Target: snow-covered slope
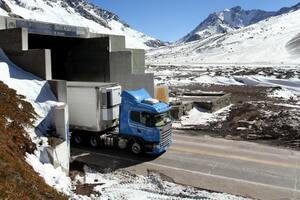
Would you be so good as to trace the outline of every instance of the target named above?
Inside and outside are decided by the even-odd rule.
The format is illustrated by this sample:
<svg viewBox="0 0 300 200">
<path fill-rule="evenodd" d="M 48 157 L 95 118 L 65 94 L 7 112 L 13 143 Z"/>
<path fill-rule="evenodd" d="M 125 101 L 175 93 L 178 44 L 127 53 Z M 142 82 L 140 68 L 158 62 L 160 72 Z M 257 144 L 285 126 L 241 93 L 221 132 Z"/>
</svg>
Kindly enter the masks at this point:
<svg viewBox="0 0 300 200">
<path fill-rule="evenodd" d="M 21 17 L 22 18 L 40 21 L 87 27 L 93 32 L 107 34 L 126 35 L 126 46 L 130 48 L 143 48 L 147 49 L 150 47 L 156 47 L 164 44 L 160 41 L 148 36 L 131 28 L 128 24 L 123 21 L 115 14 L 92 4 L 85 0 L 0 0 L 0 15 L 5 16 Z"/>
<path fill-rule="evenodd" d="M 178 44 L 184 42 L 190 42 L 207 38 L 214 35 L 228 33 L 235 30 L 251 25 L 268 18 L 273 16 L 277 16 L 297 9 L 300 7 L 300 3 L 294 6 L 286 8 L 283 8 L 276 12 L 259 10 L 260 9 L 245 10 L 238 6 L 220 12 L 216 12 L 211 14 L 192 31 L 188 34 L 176 42 Z"/>
<path fill-rule="evenodd" d="M 2 49 L 0 49 L 0 81 L 4 82 L 7 85 L 11 88 L 17 91 L 17 94 L 24 96 L 26 101 L 30 102 L 38 116 L 35 123 L 38 129 L 44 133 L 49 129 L 50 129 L 52 120 L 51 119 L 52 116 L 50 112 L 52 108 L 58 105 L 56 98 L 53 94 L 49 86 L 46 81 L 42 80 L 34 75 L 23 70 L 14 64 L 6 55 Z"/>
<path fill-rule="evenodd" d="M 211 63 L 247 64 L 300 64 L 300 9 L 299 11 L 300 5 L 290 8 L 285 8 L 281 10 L 283 14 L 269 18 L 254 24 L 228 33 L 216 34 L 201 40 L 198 40 L 193 42 L 177 44 L 148 51 L 147 56 L 147 64 L 164 64 L 185 65 L 189 65 L 193 64 L 197 65 L 205 63 Z"/>
<path fill-rule="evenodd" d="M 258 22 L 276 14 L 276 12 L 270 12 L 259 10 L 244 10 L 238 6 L 230 9 L 227 9 L 223 11 L 211 14 L 191 32 L 175 43 L 189 42 L 193 42 L 192 41 L 204 39 L 213 35 L 218 34 L 227 33 L 236 30 L 240 28 L 245 27 Z"/>
</svg>

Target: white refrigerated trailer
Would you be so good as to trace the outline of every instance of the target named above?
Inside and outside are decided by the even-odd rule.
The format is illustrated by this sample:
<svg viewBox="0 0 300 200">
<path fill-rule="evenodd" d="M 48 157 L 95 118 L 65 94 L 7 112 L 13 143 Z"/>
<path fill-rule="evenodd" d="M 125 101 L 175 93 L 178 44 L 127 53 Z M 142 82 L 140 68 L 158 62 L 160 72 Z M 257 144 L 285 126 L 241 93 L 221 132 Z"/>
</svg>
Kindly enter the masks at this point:
<svg viewBox="0 0 300 200">
<path fill-rule="evenodd" d="M 81 130 L 81 134 L 75 134 L 73 138 L 76 143 L 81 143 L 84 138 L 87 138 L 83 134 L 87 134 L 91 135 L 93 133 L 98 134 L 104 132 L 118 126 L 119 110 L 121 102 L 121 86 L 117 83 L 83 82 L 67 82 L 67 96 L 69 108 L 69 122 L 71 131 Z"/>
</svg>

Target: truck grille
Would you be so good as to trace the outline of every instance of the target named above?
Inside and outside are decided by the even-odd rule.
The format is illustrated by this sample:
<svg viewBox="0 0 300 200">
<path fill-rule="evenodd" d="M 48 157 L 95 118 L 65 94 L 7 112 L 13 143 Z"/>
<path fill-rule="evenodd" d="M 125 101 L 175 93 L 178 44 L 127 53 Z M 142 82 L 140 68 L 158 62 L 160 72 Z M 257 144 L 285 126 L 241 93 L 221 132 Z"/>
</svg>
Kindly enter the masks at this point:
<svg viewBox="0 0 300 200">
<path fill-rule="evenodd" d="M 170 128 L 166 130 L 167 131 L 161 132 L 161 134 L 160 147 L 163 148 L 169 145 L 171 141 L 172 133 L 172 129 Z"/>
</svg>

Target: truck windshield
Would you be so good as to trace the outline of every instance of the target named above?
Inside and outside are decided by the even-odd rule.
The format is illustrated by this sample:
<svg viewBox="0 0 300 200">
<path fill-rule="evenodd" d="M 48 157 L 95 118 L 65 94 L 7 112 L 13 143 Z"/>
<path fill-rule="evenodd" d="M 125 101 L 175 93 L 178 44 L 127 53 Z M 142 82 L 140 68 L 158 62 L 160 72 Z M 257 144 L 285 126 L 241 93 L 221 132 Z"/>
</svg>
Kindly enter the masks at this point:
<svg viewBox="0 0 300 200">
<path fill-rule="evenodd" d="M 153 118 L 153 126 L 156 127 L 161 127 L 166 125 L 170 123 L 171 121 L 170 117 L 169 116 L 169 112 L 167 112 L 162 114 L 156 115 L 154 115 Z"/>
</svg>

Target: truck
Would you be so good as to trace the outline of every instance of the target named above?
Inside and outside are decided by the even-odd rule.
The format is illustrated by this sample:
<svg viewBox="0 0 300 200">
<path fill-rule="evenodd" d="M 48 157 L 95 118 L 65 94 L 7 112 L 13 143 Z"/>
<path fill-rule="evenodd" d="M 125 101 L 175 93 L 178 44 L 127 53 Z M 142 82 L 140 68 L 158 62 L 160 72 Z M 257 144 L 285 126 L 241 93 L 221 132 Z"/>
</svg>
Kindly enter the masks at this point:
<svg viewBox="0 0 300 200">
<path fill-rule="evenodd" d="M 152 98 L 145 89 L 131 90 L 126 90 L 122 92 L 121 86 L 117 83 L 83 82 L 67 82 L 67 97 L 69 108 L 69 122 L 72 135 L 72 141 L 76 144 L 81 144 L 86 143 L 93 147 L 116 147 L 123 150 L 128 149 L 135 154 L 140 154 L 144 152 L 151 154 L 160 154 L 167 150 L 172 143 L 172 126 L 169 114 L 170 106 L 167 104 Z"/>
</svg>

